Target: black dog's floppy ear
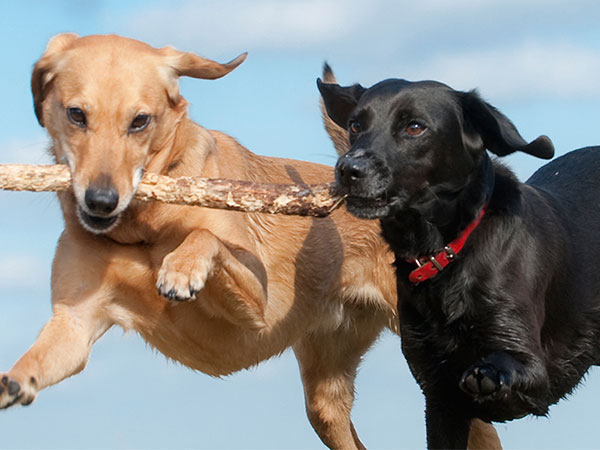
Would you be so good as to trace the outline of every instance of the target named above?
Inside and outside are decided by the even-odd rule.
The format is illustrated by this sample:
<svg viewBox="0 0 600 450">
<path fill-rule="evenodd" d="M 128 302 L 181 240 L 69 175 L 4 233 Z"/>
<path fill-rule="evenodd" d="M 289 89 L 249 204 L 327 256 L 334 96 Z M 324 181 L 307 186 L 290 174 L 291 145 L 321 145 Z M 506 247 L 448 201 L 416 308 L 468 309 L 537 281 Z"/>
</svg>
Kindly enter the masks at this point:
<svg viewBox="0 0 600 450">
<path fill-rule="evenodd" d="M 551 159 L 554 155 L 554 147 L 550 139 L 546 136 L 541 136 L 528 144 L 521 136 L 512 122 L 495 108 L 481 99 L 476 92 L 472 91 L 459 94 L 465 120 L 465 129 L 470 129 L 480 136 L 486 148 L 497 155 L 504 156 L 514 152 L 519 151 L 544 159 Z"/>
<path fill-rule="evenodd" d="M 324 83 L 321 79 L 317 79 L 317 85 L 322 97 L 328 115 L 336 124 L 345 129 L 347 128 L 348 123 L 348 119 L 352 111 L 356 106 L 363 93 L 366 89 L 358 84 L 348 87 L 343 87 L 334 83 Z"/>
</svg>

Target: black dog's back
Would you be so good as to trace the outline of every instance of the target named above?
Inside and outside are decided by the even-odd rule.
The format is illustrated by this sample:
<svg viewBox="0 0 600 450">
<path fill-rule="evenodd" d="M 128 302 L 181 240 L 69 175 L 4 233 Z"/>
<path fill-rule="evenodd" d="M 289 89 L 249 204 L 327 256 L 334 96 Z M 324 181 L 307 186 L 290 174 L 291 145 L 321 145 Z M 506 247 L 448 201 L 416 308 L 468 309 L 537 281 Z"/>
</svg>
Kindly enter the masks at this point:
<svg viewBox="0 0 600 450">
<path fill-rule="evenodd" d="M 600 278 L 598 274 L 598 255 L 600 251 L 600 234 L 597 229 L 600 224 L 600 147 L 588 147 L 570 152 L 542 167 L 529 178 L 526 183 L 544 193 L 561 218 L 567 232 L 568 261 L 558 261 L 557 267 L 564 272 L 564 287 L 559 283 L 547 298 L 546 328 L 552 330 L 552 339 L 562 341 L 569 352 L 550 351 L 548 358 L 549 372 L 554 372 L 554 388 L 560 390 L 558 384 L 571 385 L 577 380 L 568 380 L 570 371 L 573 378 L 579 377 L 575 372 L 584 373 L 588 364 L 600 365 Z M 547 236 L 547 239 L 560 239 L 560 236 Z"/>
<path fill-rule="evenodd" d="M 598 202 L 600 195 L 600 146 L 595 146 L 572 151 L 546 164 L 539 169 L 527 180 L 526 184 L 548 191 L 559 200 L 564 211 L 576 212 L 582 210 L 596 211 L 596 218 L 600 220 Z M 591 200 L 593 204 L 585 204 L 585 200 Z"/>
<path fill-rule="evenodd" d="M 600 234 L 597 229 L 600 224 L 600 147 L 588 147 L 570 152 L 545 165 L 533 174 L 526 182 L 544 196 L 564 228 L 564 233 L 549 234 L 541 237 L 547 241 L 564 239 L 566 251 L 563 255 L 564 260 L 555 262 L 556 273 L 554 278 L 559 280 L 550 288 L 546 297 L 545 325 L 541 337 L 547 350 L 546 359 L 551 382 L 551 389 L 558 398 L 568 393 L 586 371 L 588 366 L 600 364 L 600 278 L 598 274 L 597 262 L 600 251 Z M 530 219 L 530 223 L 543 223 L 544 217 L 538 216 Z"/>
<path fill-rule="evenodd" d="M 577 295 L 571 295 L 567 301 L 588 303 L 589 308 L 600 310 L 600 279 L 597 275 L 598 269 L 598 255 L 600 251 L 600 233 L 598 229 L 600 222 L 600 147 L 588 147 L 567 153 L 540 168 L 527 180 L 526 184 L 536 188 L 548 196 L 550 203 L 555 205 L 558 213 L 563 219 L 569 237 L 570 267 L 569 278 Z"/>
</svg>

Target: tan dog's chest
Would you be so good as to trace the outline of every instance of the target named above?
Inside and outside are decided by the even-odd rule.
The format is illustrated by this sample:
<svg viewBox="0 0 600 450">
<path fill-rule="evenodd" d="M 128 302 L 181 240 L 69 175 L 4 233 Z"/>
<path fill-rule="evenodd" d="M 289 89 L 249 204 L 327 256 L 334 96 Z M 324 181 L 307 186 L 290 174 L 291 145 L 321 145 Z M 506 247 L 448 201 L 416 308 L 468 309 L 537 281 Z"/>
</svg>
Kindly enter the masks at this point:
<svg viewBox="0 0 600 450">
<path fill-rule="evenodd" d="M 284 229 L 294 226 L 293 240 L 286 234 L 279 237 L 269 236 L 265 242 L 256 241 L 251 250 L 230 244 L 237 257 L 261 275 L 266 290 L 265 326 L 256 329 L 232 322 L 222 308 L 223 286 L 213 277 L 209 277 L 204 288 L 189 302 L 171 302 L 159 294 L 155 286 L 157 275 L 166 256 L 179 246 L 190 230 L 221 224 L 215 231 L 225 241 L 240 234 L 260 236 L 273 232 L 265 229 L 261 219 L 251 220 L 241 213 L 208 211 L 198 208 L 149 205 L 126 215 L 123 222 L 108 236 L 95 236 L 73 223 L 61 238 L 54 266 L 53 301 L 60 304 L 76 290 L 73 284 L 86 284 L 87 288 L 83 294 L 91 302 L 100 302 L 111 321 L 126 329 L 135 330 L 149 343 L 167 356 L 197 370 L 213 375 L 223 375 L 248 367 L 284 350 L 300 336 L 311 330 L 334 328 L 345 321 L 344 307 L 339 299 L 343 254 L 342 243 L 332 219 L 267 218 L 268 225 Z M 112 236 L 125 242 L 139 239 L 138 243 L 123 244 L 113 241 Z"/>
</svg>

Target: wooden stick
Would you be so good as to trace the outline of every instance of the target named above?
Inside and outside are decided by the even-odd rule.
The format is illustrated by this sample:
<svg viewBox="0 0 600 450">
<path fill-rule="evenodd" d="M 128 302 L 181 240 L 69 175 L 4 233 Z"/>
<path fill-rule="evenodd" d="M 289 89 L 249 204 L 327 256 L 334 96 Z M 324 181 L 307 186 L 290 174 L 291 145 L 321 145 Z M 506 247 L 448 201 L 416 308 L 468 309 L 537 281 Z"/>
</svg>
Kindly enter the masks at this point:
<svg viewBox="0 0 600 450">
<path fill-rule="evenodd" d="M 142 201 L 156 200 L 166 203 L 250 212 L 273 213 L 294 215 L 324 217 L 343 203 L 344 198 L 335 194 L 333 184 L 305 185 L 267 184 L 224 179 L 211 179 L 199 177 L 189 177 L 173 178 L 152 173 L 146 173 L 139 184 L 135 198 Z M 16 191 L 65 191 L 71 189 L 71 176 L 68 167 L 64 165 L 28 165 L 6 164 L 0 166 L 0 189 Z"/>
</svg>

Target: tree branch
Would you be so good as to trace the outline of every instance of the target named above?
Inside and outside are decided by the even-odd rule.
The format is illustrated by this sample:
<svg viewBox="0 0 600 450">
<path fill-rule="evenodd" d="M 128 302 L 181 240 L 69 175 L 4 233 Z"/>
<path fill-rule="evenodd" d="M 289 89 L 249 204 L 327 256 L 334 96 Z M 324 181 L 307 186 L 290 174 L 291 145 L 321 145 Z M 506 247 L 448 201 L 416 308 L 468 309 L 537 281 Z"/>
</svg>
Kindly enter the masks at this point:
<svg viewBox="0 0 600 450">
<path fill-rule="evenodd" d="M 293 215 L 325 217 L 343 202 L 344 198 L 335 194 L 333 184 L 305 185 L 268 184 L 224 179 L 211 179 L 199 177 L 189 177 L 173 178 L 152 173 L 146 173 L 140 182 L 136 192 L 135 198 L 142 201 L 156 200 L 166 203 L 250 212 L 272 213 Z M 16 191 L 66 191 L 71 189 L 71 176 L 68 167 L 64 165 L 42 165 L 38 166 L 28 165 L 6 164 L 0 166 L 0 189 Z"/>
</svg>

